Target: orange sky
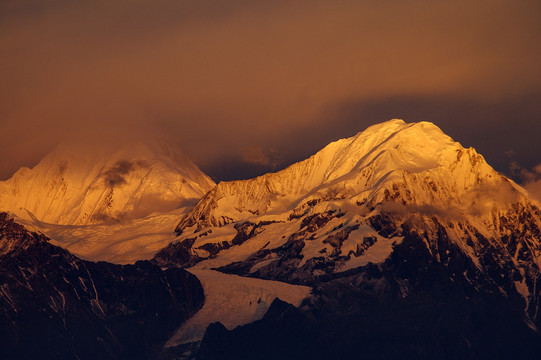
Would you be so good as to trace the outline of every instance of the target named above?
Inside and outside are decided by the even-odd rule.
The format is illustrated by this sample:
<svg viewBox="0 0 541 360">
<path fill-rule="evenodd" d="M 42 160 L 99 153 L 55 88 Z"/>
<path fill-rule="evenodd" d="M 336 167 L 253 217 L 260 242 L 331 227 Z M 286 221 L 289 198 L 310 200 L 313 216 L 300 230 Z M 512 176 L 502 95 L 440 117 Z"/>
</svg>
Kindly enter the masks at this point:
<svg viewBox="0 0 541 360">
<path fill-rule="evenodd" d="M 507 171 L 506 164 L 516 161 L 529 169 L 541 161 L 541 147 L 533 137 L 541 135 L 541 36 L 541 3 L 535 0 L 439 1 L 420 0 L 340 1 L 299 0 L 295 1 L 96 0 L 90 1 L 5 0 L 0 3 L 0 139 L 3 160 L 0 166 L 0 179 L 6 178 L 21 165 L 32 165 L 61 138 L 79 136 L 98 138 L 166 136 L 178 143 L 185 152 L 215 178 L 246 177 L 283 166 L 310 154 L 330 141 L 355 134 L 371 124 L 397 117 L 410 121 L 430 120 L 460 141 L 481 151 L 500 171 Z M 503 153 L 512 154 L 513 159 L 501 157 Z"/>
</svg>

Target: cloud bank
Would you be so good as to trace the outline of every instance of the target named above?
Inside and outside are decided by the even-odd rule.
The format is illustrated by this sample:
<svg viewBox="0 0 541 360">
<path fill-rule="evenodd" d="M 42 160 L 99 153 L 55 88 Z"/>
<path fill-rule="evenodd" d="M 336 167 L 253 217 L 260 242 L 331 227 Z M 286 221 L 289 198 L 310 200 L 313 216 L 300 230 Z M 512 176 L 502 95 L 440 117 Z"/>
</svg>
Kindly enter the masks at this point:
<svg viewBox="0 0 541 360">
<path fill-rule="evenodd" d="M 4 0 L 0 5 L 0 141 L 3 159 L 0 176 L 4 180 L 21 165 L 32 165 L 60 139 L 83 137 L 97 140 L 157 136 L 176 142 L 194 161 L 217 179 L 243 178 L 297 161 L 338 137 L 351 136 L 371 124 L 399 116 L 407 121 L 430 120 L 461 141 L 465 141 L 499 157 L 496 148 L 510 139 L 501 151 L 514 150 L 526 167 L 539 163 L 523 149 L 532 132 L 512 126 L 518 122 L 541 123 L 539 102 L 532 102 L 541 92 L 541 19 L 541 4 L 536 1 L 471 1 L 437 2 L 426 0 L 393 1 L 313 0 L 274 1 L 114 0 L 82 1 Z M 260 158 L 246 157 L 246 149 L 263 149 Z M 541 146 L 531 141 L 531 148 L 540 155 Z M 484 141 L 484 130 L 494 137 Z M 278 152 L 269 159 L 268 149 Z"/>
</svg>

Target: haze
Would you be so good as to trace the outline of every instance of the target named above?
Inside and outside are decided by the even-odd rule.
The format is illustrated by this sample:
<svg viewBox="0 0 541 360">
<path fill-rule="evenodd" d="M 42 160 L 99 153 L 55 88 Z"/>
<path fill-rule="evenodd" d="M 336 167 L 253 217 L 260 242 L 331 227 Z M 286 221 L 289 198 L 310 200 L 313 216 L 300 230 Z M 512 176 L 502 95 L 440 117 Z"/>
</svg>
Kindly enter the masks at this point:
<svg viewBox="0 0 541 360">
<path fill-rule="evenodd" d="M 352 1 L 255 1 L 135 0 L 81 1 L 5 0 L 0 3 L 0 179 L 6 179 L 21 166 L 32 166 L 61 139 L 85 137 L 97 141 L 123 138 L 165 137 L 177 143 L 193 161 L 216 180 L 245 178 L 281 168 L 306 157 L 333 140 L 354 135 L 372 124 L 399 117 L 411 121 L 432 121 L 463 145 L 475 147 L 496 169 L 532 185 L 541 177 L 536 167 L 541 161 L 541 35 L 541 3 L 535 0 L 479 1 Z"/>
</svg>

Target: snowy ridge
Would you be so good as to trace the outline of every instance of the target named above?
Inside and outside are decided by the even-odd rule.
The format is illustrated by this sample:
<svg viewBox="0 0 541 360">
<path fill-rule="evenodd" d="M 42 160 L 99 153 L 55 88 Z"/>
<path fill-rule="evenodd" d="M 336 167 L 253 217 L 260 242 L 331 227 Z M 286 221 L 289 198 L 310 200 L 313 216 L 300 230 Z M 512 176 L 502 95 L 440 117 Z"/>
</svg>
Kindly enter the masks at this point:
<svg viewBox="0 0 541 360">
<path fill-rule="evenodd" d="M 469 206 L 471 192 L 481 186 L 498 186 L 506 179 L 494 171 L 473 148 L 466 149 L 446 135 L 432 123 L 424 122 L 409 124 L 397 119 L 370 127 L 354 137 L 333 142 L 307 160 L 294 164 L 280 172 L 268 174 L 249 180 L 219 183 L 196 207 L 181 220 L 177 227 L 178 232 L 196 224 L 199 228 L 218 226 L 248 218 L 252 215 L 293 210 L 316 198 L 336 199 L 354 198 L 358 201 L 376 204 L 386 199 L 386 194 L 400 184 L 399 188 L 410 188 L 409 193 L 401 197 L 410 204 L 440 206 Z M 432 189 L 441 189 L 440 194 Z"/>
<path fill-rule="evenodd" d="M 536 317 L 539 297 L 534 285 L 538 281 L 541 264 L 541 211 L 528 198 L 525 190 L 497 172 L 472 148 L 466 149 L 446 135 L 435 124 L 424 122 L 407 124 L 401 120 L 392 120 L 371 127 L 353 137 L 332 143 L 313 156 L 279 172 L 249 180 L 220 183 L 203 198 L 177 225 L 178 240 L 158 253 L 154 259 L 163 266 L 173 264 L 200 269 L 217 269 L 231 273 L 303 284 L 313 284 L 321 279 L 371 264 L 381 264 L 389 259 L 395 248 L 403 243 L 419 242 L 436 262 L 450 267 L 456 257 L 468 258 L 464 271 L 468 279 L 479 278 L 487 274 L 502 273 L 502 277 L 489 280 L 503 293 L 514 293 L 523 298 L 528 316 Z"/>
<path fill-rule="evenodd" d="M 166 211 L 196 202 L 215 184 L 204 174 L 177 148 L 163 143 L 144 144 L 138 143 L 134 145 L 111 146 L 88 144 L 61 144 L 32 169 L 24 168 L 20 170 L 10 179 L 0 183 L 0 209 L 14 213 L 23 218 L 34 217 L 41 221 L 49 223 L 77 225 L 101 223 L 124 218 L 136 218 L 145 216 L 155 211 Z"/>
</svg>

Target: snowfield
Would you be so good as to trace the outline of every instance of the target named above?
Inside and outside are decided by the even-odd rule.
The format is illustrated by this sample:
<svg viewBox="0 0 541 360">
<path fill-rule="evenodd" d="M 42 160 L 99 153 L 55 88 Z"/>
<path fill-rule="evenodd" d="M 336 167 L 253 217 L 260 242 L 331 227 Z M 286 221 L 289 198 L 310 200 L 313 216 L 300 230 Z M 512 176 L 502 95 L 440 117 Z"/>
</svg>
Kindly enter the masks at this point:
<svg viewBox="0 0 541 360">
<path fill-rule="evenodd" d="M 106 261 L 118 264 L 130 264 L 140 260 L 150 260 L 156 252 L 166 246 L 175 239 L 173 230 L 179 217 L 186 212 L 188 208 L 181 208 L 165 213 L 154 213 L 141 219 L 125 220 L 120 222 L 108 224 L 80 225 L 60 225 L 37 222 L 39 230 L 52 239 L 50 243 L 65 248 L 74 254 L 84 259 L 94 261 Z"/>
</svg>

